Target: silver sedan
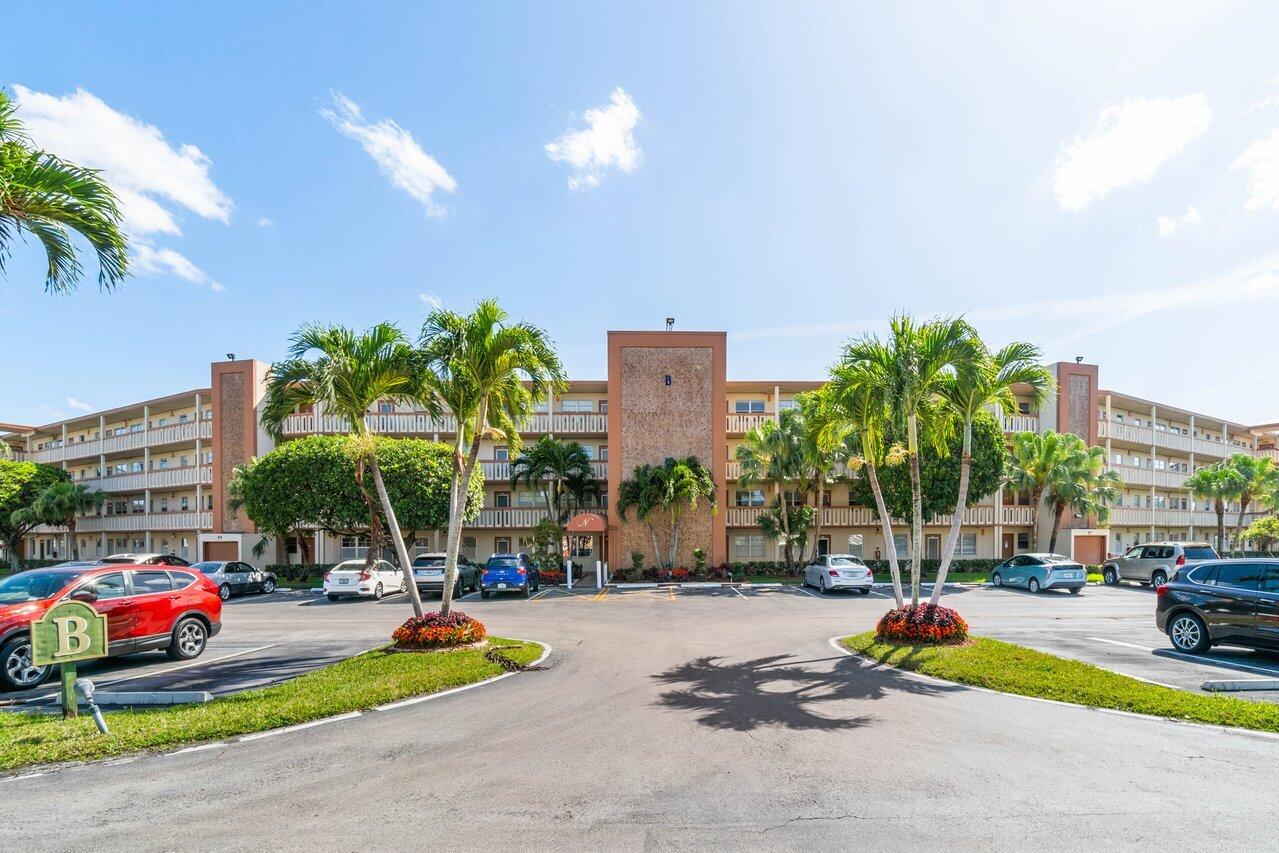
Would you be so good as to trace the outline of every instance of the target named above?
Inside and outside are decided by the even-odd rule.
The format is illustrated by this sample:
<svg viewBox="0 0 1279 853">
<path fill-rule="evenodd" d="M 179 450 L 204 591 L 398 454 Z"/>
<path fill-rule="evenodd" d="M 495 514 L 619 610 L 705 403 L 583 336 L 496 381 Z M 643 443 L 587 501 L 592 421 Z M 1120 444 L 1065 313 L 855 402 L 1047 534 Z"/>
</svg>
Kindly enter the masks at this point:
<svg viewBox="0 0 1279 853">
<path fill-rule="evenodd" d="M 829 554 L 821 556 L 813 563 L 806 566 L 804 570 L 804 585 L 817 588 L 821 593 L 826 594 L 841 589 L 854 589 L 864 595 L 869 594 L 874 582 L 873 572 L 859 557 L 843 554 Z"/>
</svg>

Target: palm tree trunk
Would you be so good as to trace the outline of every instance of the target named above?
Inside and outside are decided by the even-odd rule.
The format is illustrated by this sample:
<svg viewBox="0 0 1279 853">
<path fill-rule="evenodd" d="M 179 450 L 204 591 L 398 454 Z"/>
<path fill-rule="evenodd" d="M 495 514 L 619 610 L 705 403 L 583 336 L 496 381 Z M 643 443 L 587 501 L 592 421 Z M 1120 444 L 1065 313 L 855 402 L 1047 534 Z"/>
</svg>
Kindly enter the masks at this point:
<svg viewBox="0 0 1279 853">
<path fill-rule="evenodd" d="M 929 604 L 937 605 L 941 597 L 947 573 L 957 547 L 963 517 L 966 507 L 972 457 L 971 452 L 971 437 L 972 433 L 971 420 L 966 420 L 963 441 L 959 487 L 955 513 L 952 519 L 950 531 L 942 555 Z"/>
<path fill-rule="evenodd" d="M 1061 521 L 1061 517 L 1066 507 L 1055 501 L 1052 504 L 1053 517 L 1048 549 L 1049 553 L 1056 553 L 1056 544 L 1060 528 Z"/>
<path fill-rule="evenodd" d="M 366 552 L 365 567 L 370 566 L 380 550 L 381 542 L 381 520 L 376 502 L 368 491 L 364 481 L 366 462 L 362 454 L 356 466 L 356 482 L 369 513 L 370 518 L 369 531 L 369 546 Z"/>
<path fill-rule="evenodd" d="M 814 532 L 812 548 L 808 562 L 815 563 L 817 558 L 822 527 L 823 506 L 822 501 L 824 493 L 824 475 L 819 478 L 816 493 L 816 502 Z"/>
<path fill-rule="evenodd" d="M 375 485 L 388 525 L 408 594 L 416 617 L 421 617 L 423 613 L 420 596 L 412 571 L 412 567 L 397 519 L 382 477 L 375 453 L 370 453 L 369 459 Z"/>
<path fill-rule="evenodd" d="M 1243 547 L 1244 517 L 1245 518 L 1247 504 L 1241 499 L 1235 538 L 1235 551 L 1242 553 Z"/>
<path fill-rule="evenodd" d="M 454 496 L 454 504 L 451 509 L 444 586 L 441 597 L 441 615 L 447 615 L 450 611 L 453 590 L 457 579 L 457 560 L 460 547 L 462 518 L 465 511 L 470 481 L 478 455 L 481 438 L 480 426 L 486 421 L 486 405 L 481 405 L 477 420 L 477 428 L 470 447 L 462 464 L 462 468 Z M 460 444 L 458 456 L 461 457 Z"/>
<path fill-rule="evenodd" d="M 882 534 L 885 541 L 885 552 L 889 561 L 890 575 L 896 606 L 900 610 L 904 605 L 903 596 L 897 552 L 891 526 L 891 520 L 886 507 L 878 479 L 876 469 L 873 464 L 868 464 L 866 467 L 881 524 Z"/>
<path fill-rule="evenodd" d="M 1217 518 L 1217 542 L 1219 556 L 1226 553 L 1224 538 L 1224 515 L 1225 511 L 1224 504 L 1219 500 L 1215 502 L 1215 507 Z"/>
<path fill-rule="evenodd" d="M 672 569 L 676 567 L 676 562 L 678 558 L 678 552 L 680 525 L 682 519 L 681 515 L 677 513 L 673 518 L 672 529 L 672 536 L 671 557 L 670 561 Z"/>
<path fill-rule="evenodd" d="M 1040 526 L 1039 520 L 1042 509 L 1041 505 L 1044 488 L 1043 486 L 1034 486 L 1031 491 L 1031 505 L 1033 509 L 1032 518 L 1032 534 L 1034 538 L 1036 549 L 1041 548 L 1041 541 L 1038 539 Z"/>
<path fill-rule="evenodd" d="M 655 568 L 659 570 L 662 566 L 662 559 L 655 529 L 651 522 L 646 522 L 646 526 L 648 527 L 654 550 L 655 560 Z"/>
<path fill-rule="evenodd" d="M 919 602 L 920 585 L 923 517 L 922 512 L 922 491 L 916 418 L 912 415 L 908 420 L 908 452 L 912 492 L 912 512 L 911 535 L 912 546 L 911 563 L 911 607 L 917 607 Z"/>
<path fill-rule="evenodd" d="M 783 555 L 788 574 L 791 574 L 792 564 L 792 541 L 790 533 L 789 514 L 785 498 L 785 491 L 779 491 L 779 509 L 782 531 L 783 529 L 784 541 Z"/>
</svg>

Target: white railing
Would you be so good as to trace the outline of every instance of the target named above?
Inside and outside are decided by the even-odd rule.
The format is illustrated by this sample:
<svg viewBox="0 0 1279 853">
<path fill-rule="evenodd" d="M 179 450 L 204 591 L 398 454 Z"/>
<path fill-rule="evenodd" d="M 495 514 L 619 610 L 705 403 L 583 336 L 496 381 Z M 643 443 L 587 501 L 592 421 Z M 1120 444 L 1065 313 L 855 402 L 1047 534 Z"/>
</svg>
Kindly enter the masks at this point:
<svg viewBox="0 0 1279 853">
<path fill-rule="evenodd" d="M 171 469 L 158 469 L 151 472 L 109 476 L 101 479 L 87 478 L 81 482 L 87 487 L 107 491 L 131 491 L 149 489 L 162 489 L 212 484 L 212 466 L 188 466 Z"/>
<path fill-rule="evenodd" d="M 451 416 L 434 417 L 425 413 L 366 414 L 364 421 L 369 431 L 381 434 L 414 435 L 455 434 L 457 421 Z M 521 432 L 531 434 L 540 433 L 599 434 L 607 433 L 607 414 L 536 414 L 522 427 Z M 345 417 L 336 415 L 295 414 L 286 417 L 283 429 L 284 435 L 337 434 L 350 432 L 350 423 Z"/>
<path fill-rule="evenodd" d="M 472 528 L 532 528 L 540 521 L 548 517 L 548 511 L 543 508 L 487 508 L 482 510 L 478 518 L 465 526 Z"/>
<path fill-rule="evenodd" d="M 1171 488 L 1182 488 L 1189 474 L 1184 472 L 1168 470 L 1163 470 L 1123 465 L 1112 465 L 1107 467 L 1118 474 L 1126 485 L 1150 485 Z"/>
<path fill-rule="evenodd" d="M 1028 525 L 1033 523 L 1034 512 L 1032 507 L 1004 506 L 997 509 L 991 506 L 968 507 L 964 514 L 962 524 L 969 526 L 992 526 L 997 523 L 1008 525 Z M 880 523 L 870 508 L 853 506 L 849 507 L 828 507 L 823 509 L 822 522 L 823 527 L 878 527 Z M 768 511 L 768 507 L 728 507 L 726 513 L 726 527 L 757 527 L 759 515 Z M 953 514 L 940 514 L 925 520 L 925 526 L 950 526 Z M 902 519 L 895 519 L 891 522 L 895 528 L 906 529 L 907 523 Z"/>
<path fill-rule="evenodd" d="M 180 511 L 167 513 L 144 513 L 125 515 L 113 515 L 93 516 L 77 519 L 76 533 L 159 530 L 168 530 L 179 531 L 212 528 L 212 512 Z"/>
<path fill-rule="evenodd" d="M 486 481 L 493 482 L 509 481 L 511 477 L 511 461 L 481 460 L 480 463 L 482 467 Z M 607 480 L 607 471 L 608 465 L 607 461 L 591 461 L 590 466 L 593 478 L 600 480 Z"/>
<path fill-rule="evenodd" d="M 754 414 L 728 414 L 727 419 L 727 431 L 731 434 L 743 434 L 767 421 L 774 419 L 774 415 L 766 413 L 758 413 Z"/>
<path fill-rule="evenodd" d="M 52 463 L 150 447 L 156 447 L 212 438 L 212 423 L 206 419 L 116 435 L 109 435 L 104 438 L 80 442 L 69 442 L 63 446 L 31 452 L 30 457 L 33 461 Z"/>
</svg>

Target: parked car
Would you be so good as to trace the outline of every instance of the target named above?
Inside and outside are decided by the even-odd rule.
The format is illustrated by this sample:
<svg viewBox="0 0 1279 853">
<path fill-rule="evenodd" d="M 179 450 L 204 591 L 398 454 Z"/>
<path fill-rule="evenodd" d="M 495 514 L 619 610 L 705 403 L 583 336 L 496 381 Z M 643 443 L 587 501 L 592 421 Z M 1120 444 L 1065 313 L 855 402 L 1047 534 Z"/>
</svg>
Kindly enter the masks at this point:
<svg viewBox="0 0 1279 853">
<path fill-rule="evenodd" d="M 52 606 L 66 598 L 86 602 L 107 618 L 108 656 L 116 656 L 163 648 L 172 660 L 191 660 L 201 655 L 209 638 L 220 632 L 221 603 L 216 586 L 199 572 L 162 566 L 129 568 L 118 565 L 77 566 L 39 569 L 13 574 L 0 581 L 0 686 L 9 690 L 29 689 L 44 683 L 54 666 L 33 666 L 29 626 Z"/>
<path fill-rule="evenodd" d="M 111 555 L 96 561 L 103 564 L 165 565 L 176 566 L 190 566 L 190 562 L 178 556 L 170 554 L 144 554 L 120 553 L 122 554 Z"/>
<path fill-rule="evenodd" d="M 828 554 L 819 556 L 815 562 L 806 566 L 804 570 L 804 586 L 816 587 L 823 595 L 841 589 L 854 589 L 864 595 L 868 595 L 874 582 L 873 572 L 859 557 L 845 554 Z"/>
<path fill-rule="evenodd" d="M 480 577 L 481 597 L 487 599 L 493 592 L 521 592 L 527 599 L 531 592 L 537 592 L 540 587 L 540 573 L 527 554 L 502 553 L 492 555 L 488 560 Z"/>
<path fill-rule="evenodd" d="M 1103 581 L 1110 586 L 1125 580 L 1136 581 L 1156 587 L 1165 583 L 1177 570 L 1208 560 L 1216 560 L 1220 558 L 1214 548 L 1207 542 L 1155 542 L 1134 546 L 1121 556 L 1107 559 L 1102 567 Z"/>
<path fill-rule="evenodd" d="M 1174 647 L 1180 651 L 1198 654 L 1206 651 L 1214 644 L 1238 645 L 1256 649 L 1279 649 L 1279 560 L 1239 559 L 1204 562 L 1181 570 L 1171 579 L 1157 588 L 1155 620 L 1157 627 L 1168 635 Z"/>
<path fill-rule="evenodd" d="M 444 572 L 447 555 L 443 553 L 428 553 L 417 556 L 412 562 L 414 581 L 420 593 L 442 593 L 444 585 Z M 464 556 L 459 554 L 457 565 L 458 574 L 454 592 L 454 598 L 478 590 L 480 586 L 480 569 Z"/>
<path fill-rule="evenodd" d="M 278 579 L 275 573 L 264 571 L 244 562 L 234 561 L 203 561 L 190 566 L 198 570 L 217 585 L 221 599 L 226 600 L 234 594 L 251 592 L 272 593 L 277 588 Z"/>
<path fill-rule="evenodd" d="M 1044 589 L 1067 589 L 1072 594 L 1079 594 L 1086 583 L 1087 570 L 1085 566 L 1062 555 L 1043 553 L 1028 553 L 1014 556 L 997 565 L 992 571 L 991 581 L 994 586 L 1017 586 L 1024 587 L 1034 594 Z"/>
<path fill-rule="evenodd" d="M 379 600 L 388 592 L 407 592 L 407 585 L 402 572 L 387 560 L 374 560 L 367 568 L 363 559 L 355 559 L 341 562 L 324 575 L 323 587 L 329 601 L 335 601 L 343 597 L 371 597 Z"/>
</svg>

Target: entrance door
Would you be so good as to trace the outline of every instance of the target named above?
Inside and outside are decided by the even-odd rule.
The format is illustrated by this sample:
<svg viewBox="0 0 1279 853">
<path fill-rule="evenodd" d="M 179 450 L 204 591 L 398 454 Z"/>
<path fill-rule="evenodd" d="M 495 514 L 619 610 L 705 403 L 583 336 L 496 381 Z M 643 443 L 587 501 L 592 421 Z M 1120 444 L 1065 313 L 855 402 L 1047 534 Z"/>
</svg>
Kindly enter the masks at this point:
<svg viewBox="0 0 1279 853">
<path fill-rule="evenodd" d="M 1002 536 L 1002 557 L 1005 559 L 1011 558 L 1014 554 L 1014 535 L 1009 533 L 1004 533 Z"/>
<path fill-rule="evenodd" d="M 934 534 L 927 534 L 925 537 L 925 559 L 940 559 L 940 551 L 941 539 L 940 535 Z"/>
<path fill-rule="evenodd" d="M 830 536 L 820 536 L 817 545 L 817 552 L 819 556 L 824 556 L 830 553 Z"/>
</svg>

